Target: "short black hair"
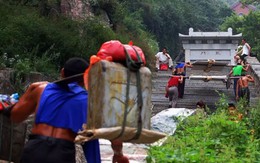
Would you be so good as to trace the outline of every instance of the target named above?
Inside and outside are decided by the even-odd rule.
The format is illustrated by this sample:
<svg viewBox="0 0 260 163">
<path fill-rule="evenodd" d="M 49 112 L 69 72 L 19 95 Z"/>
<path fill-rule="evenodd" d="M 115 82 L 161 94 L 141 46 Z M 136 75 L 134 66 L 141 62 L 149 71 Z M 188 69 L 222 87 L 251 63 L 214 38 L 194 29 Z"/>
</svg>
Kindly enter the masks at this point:
<svg viewBox="0 0 260 163">
<path fill-rule="evenodd" d="M 79 57 L 73 57 L 66 61 L 66 63 L 64 65 L 64 76 L 67 77 L 68 77 L 79 74 L 84 73 L 85 71 L 89 66 L 88 62 L 84 59 Z"/>
<path fill-rule="evenodd" d="M 196 105 L 201 108 L 206 109 L 206 107 L 205 103 L 201 100 L 197 102 Z"/>
<path fill-rule="evenodd" d="M 228 107 L 235 107 L 234 103 L 228 103 Z"/>
</svg>

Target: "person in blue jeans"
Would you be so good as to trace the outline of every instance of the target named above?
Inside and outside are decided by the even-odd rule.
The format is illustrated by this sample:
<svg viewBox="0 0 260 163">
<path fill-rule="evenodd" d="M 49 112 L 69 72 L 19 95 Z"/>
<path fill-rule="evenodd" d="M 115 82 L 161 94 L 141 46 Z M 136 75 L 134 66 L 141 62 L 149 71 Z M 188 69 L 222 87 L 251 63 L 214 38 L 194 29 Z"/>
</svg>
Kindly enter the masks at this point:
<svg viewBox="0 0 260 163">
<path fill-rule="evenodd" d="M 76 163 L 75 155 L 76 154 L 74 140 L 77 135 L 77 132 L 82 129 L 82 125 L 87 122 L 88 92 L 84 89 L 83 78 L 81 79 L 65 85 L 60 85 L 56 83 L 46 82 L 38 82 L 31 84 L 23 95 L 16 104 L 9 108 L 9 115 L 11 120 L 16 123 L 19 123 L 27 119 L 28 115 L 35 114 L 35 121 L 29 139 L 24 148 L 21 158 L 21 163 Z M 65 64 L 61 71 L 61 77 L 65 78 L 84 73 L 88 67 L 88 63 L 84 59 L 75 57 L 68 60 Z M 88 163 L 100 163 L 101 161 L 100 155 L 99 140 L 94 140 L 85 143 L 82 145 L 86 159 Z"/>
</svg>

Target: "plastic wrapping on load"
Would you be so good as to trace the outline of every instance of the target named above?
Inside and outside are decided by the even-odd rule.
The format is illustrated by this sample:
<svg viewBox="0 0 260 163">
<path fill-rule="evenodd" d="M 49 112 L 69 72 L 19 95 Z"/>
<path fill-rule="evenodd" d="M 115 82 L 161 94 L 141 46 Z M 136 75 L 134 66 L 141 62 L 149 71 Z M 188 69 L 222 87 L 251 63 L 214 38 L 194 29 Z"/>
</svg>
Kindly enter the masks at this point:
<svg viewBox="0 0 260 163">
<path fill-rule="evenodd" d="M 4 108 L 16 103 L 17 101 L 18 103 L 19 97 L 18 93 L 15 93 L 11 95 L 1 94 L 0 95 L 0 110 L 4 109 Z"/>
<path fill-rule="evenodd" d="M 104 43 L 102 45 L 99 50 L 97 54 L 97 56 L 103 59 L 104 59 L 109 56 L 111 56 L 114 62 L 124 62 L 126 61 L 126 57 L 125 50 L 126 50 L 134 61 L 138 61 L 137 53 L 139 54 L 141 59 L 145 66 L 146 63 L 145 56 L 141 48 L 131 44 L 133 44 L 132 42 L 129 44 L 122 44 L 120 41 L 116 40 L 112 40 Z"/>
</svg>

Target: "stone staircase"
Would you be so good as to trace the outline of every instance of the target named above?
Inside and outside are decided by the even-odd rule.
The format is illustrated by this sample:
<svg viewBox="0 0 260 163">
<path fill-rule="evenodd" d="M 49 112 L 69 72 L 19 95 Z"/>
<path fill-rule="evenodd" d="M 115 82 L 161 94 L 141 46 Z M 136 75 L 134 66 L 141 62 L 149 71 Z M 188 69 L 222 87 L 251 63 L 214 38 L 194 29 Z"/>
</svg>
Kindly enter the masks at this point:
<svg viewBox="0 0 260 163">
<path fill-rule="evenodd" d="M 226 95 L 229 102 L 235 102 L 234 99 L 233 85 L 228 89 L 226 89 L 226 84 L 221 81 L 211 81 L 205 82 L 202 80 L 192 80 L 186 79 L 184 96 L 182 99 L 178 99 L 177 106 L 179 108 L 196 109 L 196 104 L 199 100 L 203 100 L 207 105 L 210 109 L 215 110 L 215 103 L 219 100 L 220 96 L 216 91 L 220 93 L 224 93 Z M 165 87 L 171 73 L 170 69 L 169 71 L 164 71 L 152 72 L 152 99 L 153 107 L 152 114 L 154 115 L 159 112 L 168 108 L 168 100 L 165 96 Z M 130 163 L 145 163 L 146 161 L 145 159 L 147 155 L 147 146 L 141 144 L 123 143 L 123 152 L 129 159 Z M 102 163 L 107 163 L 112 162 L 113 151 L 112 151 L 110 142 L 106 140 L 100 140 L 100 144 L 102 157 Z M 253 84 L 252 83 L 249 85 L 251 93 L 251 103 L 255 104 L 259 97 L 259 79 Z M 216 69 L 212 69 L 211 74 L 216 75 L 225 75 L 229 73 L 231 67 L 225 67 L 220 70 L 218 66 Z M 195 74 L 206 75 L 201 73 L 201 67 L 195 67 L 191 69 L 187 69 L 187 75 Z M 257 74 L 256 70 L 252 70 L 248 73 L 253 74 Z M 258 68 L 260 71 L 260 64 L 255 64 L 254 68 Z"/>
<path fill-rule="evenodd" d="M 220 94 L 224 93 L 230 103 L 235 103 L 235 98 L 233 90 L 233 83 L 228 90 L 226 87 L 226 84 L 221 80 L 213 80 L 206 82 L 201 79 L 199 80 L 190 79 L 186 79 L 185 84 L 184 98 L 179 98 L 177 102 L 177 108 L 182 108 L 195 109 L 197 101 L 203 100 L 208 107 L 212 111 L 216 109 L 216 102 L 218 102 L 220 98 Z M 171 70 L 163 71 L 153 72 L 152 85 L 153 85 L 152 90 L 153 115 L 163 110 L 168 108 L 169 103 L 167 98 L 165 98 L 165 87 L 169 79 L 171 74 Z M 186 73 L 187 71 L 187 76 L 194 75 L 203 75 L 207 76 L 208 75 L 222 76 L 228 74 L 232 67 L 221 67 L 223 68 L 218 67 L 212 68 L 212 70 L 207 73 L 203 72 L 203 67 L 198 66 L 191 68 L 187 68 Z M 257 93 L 255 88 L 258 85 L 250 83 L 249 85 L 251 93 L 251 104 L 255 104 L 259 97 Z M 232 79 L 231 82 L 232 83 Z"/>
</svg>

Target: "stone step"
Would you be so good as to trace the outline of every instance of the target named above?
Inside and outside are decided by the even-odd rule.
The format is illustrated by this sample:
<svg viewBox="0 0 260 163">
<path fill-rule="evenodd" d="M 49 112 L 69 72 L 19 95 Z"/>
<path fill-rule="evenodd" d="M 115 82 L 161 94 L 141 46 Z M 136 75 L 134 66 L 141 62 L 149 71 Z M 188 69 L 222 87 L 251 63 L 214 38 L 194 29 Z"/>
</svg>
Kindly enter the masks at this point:
<svg viewBox="0 0 260 163">
<path fill-rule="evenodd" d="M 177 105 L 176 107 L 180 108 L 184 108 L 195 109 L 197 101 L 203 100 L 209 108 L 215 109 L 215 103 L 219 101 L 220 97 L 219 93 L 220 94 L 225 94 L 230 102 L 234 102 L 233 88 L 226 89 L 226 85 L 223 81 L 219 80 L 214 80 L 206 82 L 202 80 L 193 80 L 185 79 L 185 87 L 184 98 L 177 100 Z M 152 91 L 153 114 L 154 114 L 168 108 L 169 103 L 168 98 L 165 98 L 165 87 L 171 75 L 171 71 L 159 71 L 153 74 L 152 83 L 153 84 Z M 231 68 L 220 68 L 212 69 L 209 73 L 201 72 L 201 67 L 196 69 L 187 69 L 187 75 L 191 74 L 206 75 L 212 74 L 217 75 L 227 75 Z"/>
</svg>

